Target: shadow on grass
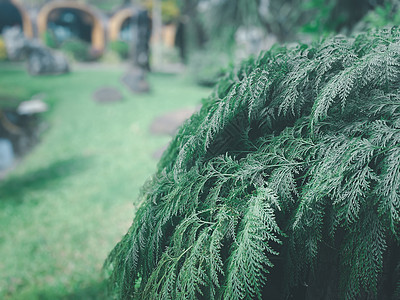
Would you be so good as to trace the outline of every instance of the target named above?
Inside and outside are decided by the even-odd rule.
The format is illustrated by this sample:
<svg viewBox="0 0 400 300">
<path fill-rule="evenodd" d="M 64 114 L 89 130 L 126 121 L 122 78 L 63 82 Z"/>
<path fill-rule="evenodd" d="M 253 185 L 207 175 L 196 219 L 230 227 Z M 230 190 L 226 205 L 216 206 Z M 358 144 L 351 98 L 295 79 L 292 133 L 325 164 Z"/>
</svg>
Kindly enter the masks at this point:
<svg viewBox="0 0 400 300">
<path fill-rule="evenodd" d="M 62 297 L 62 299 L 69 300 L 85 300 L 110 299 L 110 296 L 108 295 L 107 288 L 107 284 L 104 282 L 97 282 L 87 286 L 86 286 L 78 290 L 76 290 L 69 294 Z"/>
<path fill-rule="evenodd" d="M 29 192 L 43 190 L 60 182 L 64 179 L 86 170 L 91 163 L 91 158 L 89 157 L 74 156 L 70 158 L 54 162 L 47 166 L 18 176 L 13 176 L 0 183 L 0 205 L 9 204 L 22 204 L 25 194 Z"/>
<path fill-rule="evenodd" d="M 107 286 L 106 282 L 96 281 L 84 285 L 80 287 L 75 288 L 72 292 L 66 292 L 63 288 L 59 289 L 54 287 L 41 287 L 43 288 L 38 287 L 28 290 L 17 296 L 16 299 L 47 300 L 101 300 L 114 299 L 107 293 Z M 11 299 L 14 297 L 10 294 Z"/>
</svg>

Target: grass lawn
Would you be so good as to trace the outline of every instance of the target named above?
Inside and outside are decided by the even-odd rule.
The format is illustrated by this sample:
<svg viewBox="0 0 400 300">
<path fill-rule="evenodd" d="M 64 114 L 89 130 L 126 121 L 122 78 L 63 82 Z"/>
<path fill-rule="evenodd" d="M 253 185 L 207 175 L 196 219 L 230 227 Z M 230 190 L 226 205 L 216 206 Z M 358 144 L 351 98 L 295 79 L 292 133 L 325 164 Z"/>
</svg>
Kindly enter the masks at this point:
<svg viewBox="0 0 400 300">
<path fill-rule="evenodd" d="M 198 87 L 182 76 L 155 74 L 149 76 L 152 92 L 146 95 L 132 95 L 119 81 L 124 69 L 80 69 L 70 74 L 58 76 L 30 77 L 22 67 L 0 63 L 0 93 L 28 97 L 36 93 L 44 93 L 50 110 L 43 116 L 50 128 L 43 134 L 41 143 L 36 146 L 0 184 L 0 299 L 106 299 L 101 269 L 106 256 L 127 230 L 139 205 L 137 198 L 140 187 L 155 170 L 157 161 L 151 155 L 171 139 L 167 136 L 153 136 L 149 134 L 149 125 L 155 117 L 165 112 L 185 107 L 193 107 L 199 104 L 201 99 L 209 94 L 209 90 Z M 124 101 L 119 103 L 97 104 L 92 99 L 92 92 L 104 85 L 116 87 L 123 93 Z"/>
</svg>

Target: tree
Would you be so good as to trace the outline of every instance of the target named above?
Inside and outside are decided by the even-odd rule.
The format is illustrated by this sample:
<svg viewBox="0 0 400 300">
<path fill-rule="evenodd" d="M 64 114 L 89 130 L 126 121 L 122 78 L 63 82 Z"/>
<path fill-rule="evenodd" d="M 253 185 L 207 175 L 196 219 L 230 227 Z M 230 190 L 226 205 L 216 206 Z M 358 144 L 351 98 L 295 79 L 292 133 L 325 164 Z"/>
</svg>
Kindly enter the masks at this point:
<svg viewBox="0 0 400 300">
<path fill-rule="evenodd" d="M 386 0 L 383 5 L 375 7 L 375 9 L 366 14 L 360 22 L 355 26 L 354 31 L 365 31 L 371 28 L 377 28 L 385 26 L 394 26 L 400 23 L 400 0 Z"/>
<path fill-rule="evenodd" d="M 304 1 L 298 0 L 288 0 L 284 1 L 274 0 L 254 0 L 257 2 L 258 10 L 258 17 L 261 23 L 267 30 L 269 34 L 274 34 L 279 42 L 283 42 L 292 41 L 296 36 L 301 26 L 310 18 L 310 14 L 309 10 L 302 7 Z"/>
<path fill-rule="evenodd" d="M 113 287 L 120 298 L 155 299 L 244 299 L 265 297 L 270 299 L 399 299 L 400 295 L 400 46 L 400 29 L 393 28 L 361 34 L 353 38 L 338 36 L 312 45 L 278 46 L 244 62 L 221 79 L 199 112 L 184 124 L 159 162 L 157 174 L 145 184 L 141 198 L 142 204 L 129 231 L 111 253 L 106 263 Z"/>
<path fill-rule="evenodd" d="M 355 0 L 351 1 L 343 0 L 307 0 L 304 6 L 305 10 L 309 11 L 311 17 L 306 24 L 303 24 L 303 30 L 313 33 L 321 34 L 326 33 L 351 32 L 352 29 L 367 13 L 384 4 L 392 2 L 394 0 Z"/>
</svg>

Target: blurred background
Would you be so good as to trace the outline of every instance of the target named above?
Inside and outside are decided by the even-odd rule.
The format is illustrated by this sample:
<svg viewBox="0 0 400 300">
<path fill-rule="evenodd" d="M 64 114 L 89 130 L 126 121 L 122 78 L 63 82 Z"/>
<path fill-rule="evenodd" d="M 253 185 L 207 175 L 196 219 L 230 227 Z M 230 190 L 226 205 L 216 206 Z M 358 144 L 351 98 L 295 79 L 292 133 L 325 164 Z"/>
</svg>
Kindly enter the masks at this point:
<svg viewBox="0 0 400 300">
<path fill-rule="evenodd" d="M 219 78 L 242 60 L 278 44 L 308 43 L 335 34 L 349 35 L 376 27 L 400 25 L 399 0 L 139 0 L 135 1 L 87 0 L 0 0 L 0 299 L 108 299 L 102 266 L 107 255 L 129 227 L 140 202 L 140 187 L 153 173 L 159 158 L 179 126 L 201 106 L 201 100 L 209 95 Z"/>
</svg>

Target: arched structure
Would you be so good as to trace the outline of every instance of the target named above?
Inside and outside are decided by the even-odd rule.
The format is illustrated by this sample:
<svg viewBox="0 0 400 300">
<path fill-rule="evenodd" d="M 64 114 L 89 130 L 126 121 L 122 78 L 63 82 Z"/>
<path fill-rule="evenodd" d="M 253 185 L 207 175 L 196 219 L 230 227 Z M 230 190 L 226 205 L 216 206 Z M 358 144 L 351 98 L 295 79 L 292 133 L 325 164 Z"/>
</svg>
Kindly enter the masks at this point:
<svg viewBox="0 0 400 300">
<path fill-rule="evenodd" d="M 99 51 L 103 51 L 105 47 L 105 29 L 102 20 L 102 16 L 95 9 L 88 5 L 79 2 L 71 1 L 54 1 L 48 3 L 42 7 L 37 17 L 38 34 L 42 37 L 47 30 L 50 23 L 58 25 L 60 27 L 68 27 L 70 31 L 75 34 L 76 37 L 91 43 L 93 49 Z M 72 26 L 79 26 L 74 33 Z"/>
<path fill-rule="evenodd" d="M 16 0 L 0 0 L 0 33 L 8 26 L 20 26 L 23 31 L 25 36 L 29 38 L 33 37 L 33 29 L 31 20 L 28 13 L 22 5 Z"/>
<path fill-rule="evenodd" d="M 138 14 L 139 9 L 132 7 L 127 7 L 129 8 L 124 8 L 118 11 L 110 18 L 108 28 L 108 37 L 110 41 L 122 40 L 127 41 L 131 40 L 126 38 L 130 27 L 132 26 L 131 22 L 131 18 Z M 176 25 L 174 24 L 171 24 L 162 26 L 161 39 L 161 43 L 168 47 L 174 47 L 175 43 Z M 153 36 L 151 40 L 153 42 L 160 42 L 155 40 L 156 38 Z"/>
<path fill-rule="evenodd" d="M 139 11 L 132 7 L 128 7 L 120 10 L 115 13 L 110 19 L 108 28 L 109 38 L 110 41 L 123 40 L 129 40 L 122 35 L 124 28 L 128 29 L 130 25 L 131 27 L 130 21 L 132 17 L 138 13 L 138 12 Z"/>
<path fill-rule="evenodd" d="M 166 46 L 171 48 L 175 46 L 175 41 L 177 28 L 176 24 L 175 24 L 171 23 L 173 24 L 164 25 L 161 32 L 162 36 L 163 44 Z"/>
</svg>

